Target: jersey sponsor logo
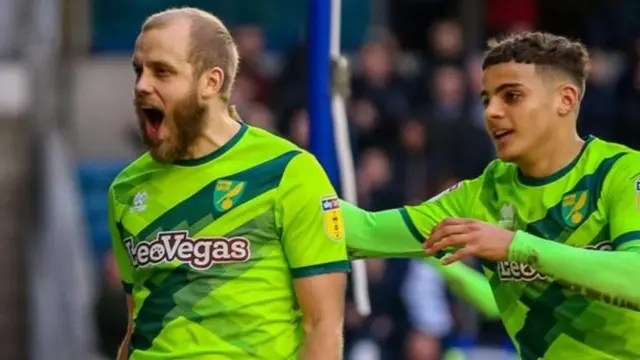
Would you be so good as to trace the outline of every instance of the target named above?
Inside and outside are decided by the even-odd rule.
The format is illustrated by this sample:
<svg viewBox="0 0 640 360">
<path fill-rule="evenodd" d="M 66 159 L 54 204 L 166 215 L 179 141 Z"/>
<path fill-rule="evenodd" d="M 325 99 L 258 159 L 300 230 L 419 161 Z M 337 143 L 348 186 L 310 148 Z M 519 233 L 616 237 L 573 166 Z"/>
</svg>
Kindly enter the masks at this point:
<svg viewBox="0 0 640 360">
<path fill-rule="evenodd" d="M 321 209 L 323 216 L 323 226 L 325 232 L 329 238 L 335 241 L 341 241 L 344 237 L 344 222 L 338 198 L 335 196 L 323 197 L 321 200 Z"/>
<path fill-rule="evenodd" d="M 589 197 L 589 190 L 582 190 L 564 196 L 562 201 L 561 212 L 565 224 L 571 228 L 575 228 L 585 220 L 588 209 Z"/>
<path fill-rule="evenodd" d="M 547 280 L 547 275 L 539 272 L 533 267 L 527 264 L 511 261 L 500 261 L 497 265 L 498 276 L 501 281 L 523 281 L 528 282 L 538 280 Z M 604 251 L 613 251 L 613 244 L 609 241 L 604 241 L 596 244 L 584 246 L 585 249 Z"/>
<path fill-rule="evenodd" d="M 216 184 L 213 197 L 214 205 L 216 210 L 222 212 L 228 211 L 236 205 L 241 197 L 246 187 L 246 182 L 242 181 L 228 180 L 218 180 Z"/>
<path fill-rule="evenodd" d="M 130 211 L 134 213 L 137 212 L 141 212 L 146 210 L 147 208 L 146 202 L 148 198 L 148 195 L 146 191 L 141 191 L 136 194 L 133 199 L 132 204 Z"/>
<path fill-rule="evenodd" d="M 245 238 L 240 237 L 226 238 L 205 238 L 191 239 L 187 231 L 177 231 L 173 232 L 159 232 L 155 240 L 148 242 L 140 242 L 134 245 L 132 238 L 125 239 L 124 243 L 135 268 L 142 268 L 153 265 L 168 264 L 177 261 L 197 270 L 206 270 L 219 263 L 230 263 L 245 262 L 249 260 L 251 256 L 250 242 Z"/>
<path fill-rule="evenodd" d="M 545 280 L 547 276 L 538 272 L 534 268 L 529 265 L 524 263 L 520 263 L 513 261 L 500 261 L 497 268 L 499 277 L 501 281 L 523 281 L 527 282 L 537 280 Z"/>
</svg>

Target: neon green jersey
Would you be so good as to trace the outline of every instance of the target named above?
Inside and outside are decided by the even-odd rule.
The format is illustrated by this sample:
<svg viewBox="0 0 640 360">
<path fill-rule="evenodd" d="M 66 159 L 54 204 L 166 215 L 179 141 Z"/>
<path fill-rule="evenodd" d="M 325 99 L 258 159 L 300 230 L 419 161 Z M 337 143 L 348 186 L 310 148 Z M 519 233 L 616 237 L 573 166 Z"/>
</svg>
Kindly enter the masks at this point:
<svg viewBox="0 0 640 360">
<path fill-rule="evenodd" d="M 591 284 L 590 288 L 579 287 L 575 282 L 554 279 L 552 275 L 539 272 L 532 266 L 535 262 L 483 262 L 483 271 L 488 279 L 504 325 L 524 360 L 555 360 L 574 359 L 587 360 L 640 359 L 640 304 L 636 282 L 631 279 L 617 279 L 622 269 L 629 269 L 629 276 L 636 276 L 640 250 L 640 153 L 619 145 L 589 137 L 579 157 L 564 169 L 546 179 L 533 179 L 522 176 L 515 165 L 497 161 L 492 162 L 480 177 L 460 184 L 432 199 L 419 205 L 373 213 L 367 212 L 347 203 L 343 203 L 347 233 L 347 242 L 351 256 L 355 258 L 380 257 L 425 257 L 421 244 L 435 226 L 448 217 L 473 218 L 516 231 L 512 248 L 519 234 L 534 236 L 545 245 L 561 244 L 598 251 L 574 252 L 569 246 L 560 248 L 572 262 L 565 264 L 560 261 L 554 271 L 579 279 Z M 605 264 L 609 268 L 593 268 L 575 273 L 571 269 L 584 269 L 578 260 L 584 256 L 584 261 Z M 616 251 L 626 256 L 609 257 L 606 251 Z M 623 258 L 630 263 L 617 263 Z M 466 281 L 458 276 L 454 281 Z"/>
<path fill-rule="evenodd" d="M 302 340 L 301 315 L 291 281 L 295 278 L 349 270 L 339 205 L 334 189 L 315 158 L 286 141 L 266 132 L 243 124 L 240 131 L 224 146 L 205 158 L 166 165 L 156 162 L 146 153 L 120 173 L 111 186 L 109 196 L 110 222 L 114 250 L 124 284 L 135 300 L 135 326 L 129 349 L 130 360 L 161 359 L 295 359 Z"/>
<path fill-rule="evenodd" d="M 511 230 L 522 230 L 540 237 L 573 246 L 605 251 L 622 250 L 640 243 L 640 154 L 622 146 L 593 138 L 589 138 L 580 156 L 571 164 L 553 176 L 543 179 L 533 179 L 522 176 L 514 165 L 495 160 L 480 178 L 465 182 L 436 199 L 418 206 L 406 208 L 405 218 L 419 238 L 423 239 L 435 225 L 447 217 L 462 217 L 480 219 Z M 539 273 L 529 265 L 506 261 L 483 263 L 483 269 L 490 282 L 504 325 L 524 360 L 542 359 L 640 359 L 640 313 L 636 306 L 598 294 L 586 294 L 580 289 L 558 283 L 552 277 Z"/>
</svg>

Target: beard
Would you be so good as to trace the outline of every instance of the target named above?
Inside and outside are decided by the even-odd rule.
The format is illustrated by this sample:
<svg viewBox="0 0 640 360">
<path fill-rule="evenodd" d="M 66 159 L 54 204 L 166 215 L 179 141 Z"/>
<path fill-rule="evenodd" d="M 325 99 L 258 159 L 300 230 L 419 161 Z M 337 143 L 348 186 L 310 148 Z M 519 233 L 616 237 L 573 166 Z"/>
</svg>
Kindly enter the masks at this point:
<svg viewBox="0 0 640 360">
<path fill-rule="evenodd" d="M 188 158 L 191 146 L 201 136 L 204 125 L 206 112 L 206 108 L 198 103 L 197 96 L 194 90 L 188 94 L 176 104 L 173 110 L 170 114 L 165 114 L 161 127 L 165 127 L 165 137 L 157 140 L 150 138 L 146 130 L 146 120 L 139 116 L 139 125 L 143 135 L 144 142 L 149 152 L 153 159 L 159 162 L 167 164 L 176 162 L 178 160 Z"/>
</svg>

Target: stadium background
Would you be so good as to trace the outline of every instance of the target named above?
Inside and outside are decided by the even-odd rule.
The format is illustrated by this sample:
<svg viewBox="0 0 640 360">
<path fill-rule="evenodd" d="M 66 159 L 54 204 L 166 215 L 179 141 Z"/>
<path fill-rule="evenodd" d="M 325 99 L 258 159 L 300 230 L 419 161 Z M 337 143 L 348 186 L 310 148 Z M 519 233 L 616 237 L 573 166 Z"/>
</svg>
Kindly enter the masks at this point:
<svg viewBox="0 0 640 360">
<path fill-rule="evenodd" d="M 110 181 L 124 165 L 142 151 L 131 106 L 132 74 L 129 55 L 140 24 L 147 15 L 170 6 L 191 5 L 210 10 L 225 21 L 236 37 L 243 61 L 232 100 L 247 123 L 277 132 L 306 148 L 309 130 L 306 101 L 305 1 L 301 0 L 153 0 L 0 0 L 0 256 L 0 359 L 111 359 L 124 331 L 126 316 L 118 275 L 109 252 L 105 194 Z M 486 38 L 515 29 L 541 29 L 580 38 L 590 46 L 593 58 L 589 83 L 580 118 L 580 131 L 640 148 L 640 2 L 635 0 L 563 0 L 343 0 L 342 51 L 352 60 L 352 87 L 347 109 L 356 166 L 359 204 L 373 210 L 419 202 L 462 178 L 474 177 L 494 155 L 482 127 L 481 106 L 478 101 L 479 65 Z M 454 346 L 477 350 L 475 358 L 499 359 L 498 352 L 510 350 L 500 323 L 480 317 L 464 303 L 450 296 L 437 273 L 424 264 L 402 260 L 384 261 L 367 261 L 373 312 L 367 319 L 359 316 L 350 302 L 346 315 L 347 360 L 438 360 L 442 348 Z"/>
</svg>

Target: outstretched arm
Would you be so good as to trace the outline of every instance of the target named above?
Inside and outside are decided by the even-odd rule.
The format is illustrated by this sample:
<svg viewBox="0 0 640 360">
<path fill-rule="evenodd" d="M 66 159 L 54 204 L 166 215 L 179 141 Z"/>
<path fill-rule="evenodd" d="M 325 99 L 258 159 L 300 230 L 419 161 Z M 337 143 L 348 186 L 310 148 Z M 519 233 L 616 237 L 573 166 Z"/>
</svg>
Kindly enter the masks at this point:
<svg viewBox="0 0 640 360">
<path fill-rule="evenodd" d="M 428 256 L 424 251 L 422 244 L 437 224 L 447 217 L 464 217 L 466 210 L 471 208 L 476 199 L 478 191 L 481 187 L 482 177 L 472 180 L 463 182 L 447 190 L 435 197 L 417 206 L 407 206 L 402 208 L 375 212 L 369 212 L 344 201 L 339 202 L 344 216 L 347 245 L 351 259 L 364 258 L 423 258 Z M 438 253 L 435 257 L 441 257 L 445 253 Z"/>
<path fill-rule="evenodd" d="M 345 229 L 348 249 L 350 258 L 354 259 L 365 258 L 419 258 L 428 256 L 422 247 L 419 235 L 412 233 L 403 215 L 402 209 L 396 209 L 377 212 L 370 212 L 342 200 L 339 203 L 345 219 Z"/>
</svg>

